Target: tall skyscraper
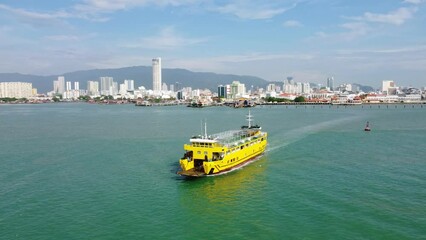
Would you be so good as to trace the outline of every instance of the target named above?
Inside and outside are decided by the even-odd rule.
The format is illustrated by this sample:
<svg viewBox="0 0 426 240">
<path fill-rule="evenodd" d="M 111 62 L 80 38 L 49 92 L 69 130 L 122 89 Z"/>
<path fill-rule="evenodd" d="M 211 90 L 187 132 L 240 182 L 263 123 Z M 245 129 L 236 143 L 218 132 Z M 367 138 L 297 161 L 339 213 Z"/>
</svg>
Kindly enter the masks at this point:
<svg viewBox="0 0 426 240">
<path fill-rule="evenodd" d="M 326 85 L 329 90 L 333 91 L 334 89 L 334 77 L 331 77 L 327 78 L 327 85 Z"/>
<path fill-rule="evenodd" d="M 126 91 L 134 91 L 134 80 L 124 80 L 124 83 L 126 87 Z"/>
<path fill-rule="evenodd" d="M 95 81 L 88 81 L 87 84 L 87 90 L 89 95 L 94 96 L 99 95 L 99 82 Z"/>
<path fill-rule="evenodd" d="M 156 92 L 160 92 L 162 88 L 162 84 L 161 69 L 161 58 L 157 57 L 159 58 L 156 58 L 152 59 L 152 63 L 153 81 L 153 91 Z"/>
<path fill-rule="evenodd" d="M 111 77 L 100 77 L 100 84 L 101 90 L 100 88 L 101 95 L 106 95 L 106 96 L 114 94 L 112 92 L 113 82 L 113 78 Z"/>
<path fill-rule="evenodd" d="M 79 82 L 74 82 L 74 89 L 76 90 L 80 90 L 79 87 Z"/>
<path fill-rule="evenodd" d="M 71 81 L 67 81 L 66 84 L 66 91 L 70 91 L 72 89 L 71 86 Z"/>
<path fill-rule="evenodd" d="M 64 76 L 59 76 L 57 82 L 58 80 L 58 92 L 59 94 L 63 94 L 65 91 L 65 80 Z"/>
<path fill-rule="evenodd" d="M 53 91 L 55 94 L 59 93 L 59 81 L 57 80 L 55 81 L 53 81 Z"/>
<path fill-rule="evenodd" d="M 218 97 L 221 98 L 227 98 L 227 95 L 226 86 L 220 85 L 218 87 Z"/>
</svg>

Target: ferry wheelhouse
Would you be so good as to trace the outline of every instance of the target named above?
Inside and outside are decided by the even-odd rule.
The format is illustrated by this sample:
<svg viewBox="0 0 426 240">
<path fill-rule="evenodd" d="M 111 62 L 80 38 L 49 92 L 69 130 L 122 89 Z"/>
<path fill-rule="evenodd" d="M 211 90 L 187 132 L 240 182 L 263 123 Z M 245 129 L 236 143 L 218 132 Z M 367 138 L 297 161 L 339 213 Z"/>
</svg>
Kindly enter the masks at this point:
<svg viewBox="0 0 426 240">
<path fill-rule="evenodd" d="M 252 116 L 247 114 L 248 125 L 242 127 L 238 130 L 232 130 L 219 133 L 208 136 L 205 123 L 204 126 L 204 135 L 195 136 L 190 139 L 190 143 L 184 145 L 185 154 L 180 160 L 181 171 L 176 172 L 180 175 L 192 177 L 198 177 L 217 174 L 231 170 L 247 163 L 264 152 L 267 145 L 267 133 L 261 131 L 260 125 L 252 125 Z"/>
</svg>

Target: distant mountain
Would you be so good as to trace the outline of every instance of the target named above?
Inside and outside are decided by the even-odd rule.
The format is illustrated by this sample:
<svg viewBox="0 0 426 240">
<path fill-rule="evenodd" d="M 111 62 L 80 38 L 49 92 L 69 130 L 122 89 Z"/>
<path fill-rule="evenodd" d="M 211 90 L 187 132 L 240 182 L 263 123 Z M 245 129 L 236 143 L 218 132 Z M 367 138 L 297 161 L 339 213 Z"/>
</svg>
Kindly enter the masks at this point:
<svg viewBox="0 0 426 240">
<path fill-rule="evenodd" d="M 87 81 L 91 80 L 98 81 L 100 77 L 106 76 L 113 77 L 115 82 L 122 83 L 126 79 L 133 79 L 135 82 L 135 87 L 143 86 L 148 89 L 152 89 L 152 67 L 148 66 L 136 66 L 113 69 L 96 69 L 71 72 L 58 75 L 44 76 L 20 74 L 18 73 L 0 73 L 0 82 L 31 82 L 34 88 L 37 88 L 39 93 L 45 93 L 53 90 L 53 82 L 59 76 L 65 76 L 65 81 L 80 82 L 80 89 L 86 89 Z M 195 89 L 199 88 L 202 89 L 206 88 L 216 92 L 219 84 L 223 85 L 232 83 L 232 81 L 239 81 L 245 84 L 248 90 L 252 86 L 266 88 L 267 84 L 272 83 L 282 86 L 283 82 L 269 82 L 261 78 L 250 76 L 226 74 L 219 74 L 208 72 L 194 72 L 183 69 L 162 69 L 162 81 L 169 85 L 178 82 L 180 87 L 191 87 Z M 374 91 L 373 87 L 352 83 L 357 86 L 364 92 Z M 311 88 L 318 85 L 311 83 Z"/>
<path fill-rule="evenodd" d="M 360 90 L 361 91 L 366 93 L 370 92 L 374 92 L 376 90 L 373 87 L 369 86 L 365 86 L 360 84 L 354 83 L 352 85 L 358 86 Z"/>
<path fill-rule="evenodd" d="M 0 73 L 0 82 L 31 82 L 34 88 L 37 88 L 39 93 L 45 93 L 53 90 L 53 82 L 59 76 L 65 76 L 65 81 L 80 82 L 80 89 L 86 89 L 87 81 L 92 80 L 99 81 L 99 78 L 105 76 L 113 77 L 115 82 L 122 83 L 126 79 L 133 79 L 135 82 L 135 87 L 143 86 L 148 89 L 152 89 L 152 68 L 147 66 L 136 66 L 113 69 L 97 69 L 71 72 L 58 75 L 45 76 L 29 75 L 14 73 Z M 183 69 L 162 69 L 162 81 L 169 85 L 178 82 L 181 87 L 206 88 L 217 92 L 217 86 L 221 84 L 229 84 L 233 81 L 239 81 L 245 84 L 248 89 L 252 86 L 265 87 L 269 82 L 259 77 L 225 74 L 219 74 L 207 72 L 194 72 Z"/>
</svg>

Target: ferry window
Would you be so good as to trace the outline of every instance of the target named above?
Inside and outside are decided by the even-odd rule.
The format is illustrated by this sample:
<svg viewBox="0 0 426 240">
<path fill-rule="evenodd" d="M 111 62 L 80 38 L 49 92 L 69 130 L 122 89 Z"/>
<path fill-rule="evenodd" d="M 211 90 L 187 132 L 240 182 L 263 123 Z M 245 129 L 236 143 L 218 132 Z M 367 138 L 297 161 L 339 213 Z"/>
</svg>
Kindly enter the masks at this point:
<svg viewBox="0 0 426 240">
<path fill-rule="evenodd" d="M 197 151 L 197 154 L 201 154 L 201 151 Z"/>
<path fill-rule="evenodd" d="M 241 149 L 245 148 L 243 147 L 245 146 L 241 146 Z"/>
<path fill-rule="evenodd" d="M 246 147 L 248 147 L 248 144 L 246 144 Z"/>
<path fill-rule="evenodd" d="M 262 137 L 261 141 L 265 140 L 263 139 Z"/>
</svg>

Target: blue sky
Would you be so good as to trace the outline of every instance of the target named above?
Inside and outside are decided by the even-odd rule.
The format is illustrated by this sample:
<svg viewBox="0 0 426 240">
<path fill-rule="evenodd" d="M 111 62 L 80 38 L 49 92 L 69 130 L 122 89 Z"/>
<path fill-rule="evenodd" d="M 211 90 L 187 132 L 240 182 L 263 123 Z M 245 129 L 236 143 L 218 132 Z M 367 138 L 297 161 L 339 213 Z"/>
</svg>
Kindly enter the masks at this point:
<svg viewBox="0 0 426 240">
<path fill-rule="evenodd" d="M 398 86 L 426 86 L 426 0 L 384 0 L 380 1 L 362 0 L 298 0 L 264 1 L 168 0 L 72 0 L 65 1 L 46 0 L 0 0 L 0 72 L 14 72 L 47 75 L 96 68 L 111 68 L 142 65 L 149 66 L 153 57 L 162 57 L 163 68 L 184 68 L 189 70 L 257 76 L 270 81 L 281 81 L 291 75 L 296 81 L 325 83 L 327 77 L 334 76 L 337 84 L 354 82 L 379 87 L 382 80 L 394 80 Z"/>
</svg>

